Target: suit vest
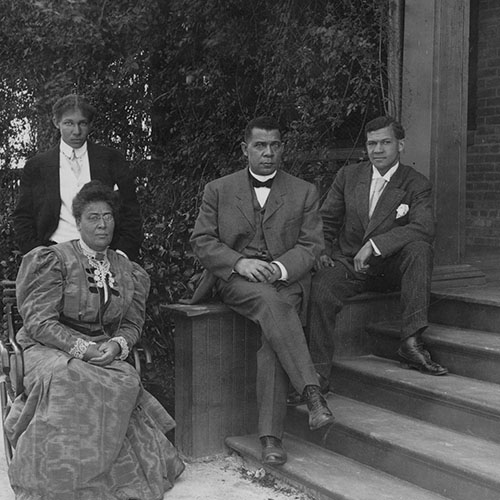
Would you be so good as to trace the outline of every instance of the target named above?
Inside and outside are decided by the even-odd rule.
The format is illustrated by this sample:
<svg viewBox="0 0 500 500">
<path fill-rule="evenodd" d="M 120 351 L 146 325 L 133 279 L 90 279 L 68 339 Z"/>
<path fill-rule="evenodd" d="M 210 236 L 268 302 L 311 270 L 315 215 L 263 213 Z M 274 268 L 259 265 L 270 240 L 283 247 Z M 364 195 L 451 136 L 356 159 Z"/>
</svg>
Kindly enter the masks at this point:
<svg viewBox="0 0 500 500">
<path fill-rule="evenodd" d="M 269 262 L 272 260 L 268 250 L 264 235 L 263 227 L 263 223 L 267 202 L 262 208 L 258 201 L 253 188 L 251 188 L 252 192 L 252 196 L 254 213 L 254 222 L 256 230 L 253 238 L 242 252 L 245 257 L 250 258 L 255 258 Z"/>
</svg>

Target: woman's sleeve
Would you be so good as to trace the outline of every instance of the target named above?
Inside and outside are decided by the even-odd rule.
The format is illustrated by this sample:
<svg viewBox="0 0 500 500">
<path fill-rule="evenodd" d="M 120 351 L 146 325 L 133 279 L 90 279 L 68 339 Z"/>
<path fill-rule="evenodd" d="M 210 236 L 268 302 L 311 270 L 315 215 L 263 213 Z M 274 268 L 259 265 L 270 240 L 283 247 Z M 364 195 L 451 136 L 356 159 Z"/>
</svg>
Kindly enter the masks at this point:
<svg viewBox="0 0 500 500">
<path fill-rule="evenodd" d="M 149 277 L 145 270 L 141 268 L 138 264 L 132 262 L 132 276 L 134 287 L 133 298 L 128 309 L 124 314 L 120 327 L 112 338 L 121 345 L 122 351 L 120 358 L 124 359 L 128 356 L 128 351 L 137 343 L 141 335 L 145 320 L 146 306 L 146 301 L 149 293 L 150 283 Z"/>
<path fill-rule="evenodd" d="M 23 259 L 16 280 L 16 288 L 18 308 L 23 321 L 24 333 L 34 341 L 49 347 L 61 350 L 77 358 L 82 358 L 90 342 L 78 337 L 74 330 L 62 324 L 59 319 L 63 309 L 63 300 L 64 282 L 62 270 L 62 264 L 54 250 L 49 247 L 38 247 L 27 254 Z"/>
</svg>

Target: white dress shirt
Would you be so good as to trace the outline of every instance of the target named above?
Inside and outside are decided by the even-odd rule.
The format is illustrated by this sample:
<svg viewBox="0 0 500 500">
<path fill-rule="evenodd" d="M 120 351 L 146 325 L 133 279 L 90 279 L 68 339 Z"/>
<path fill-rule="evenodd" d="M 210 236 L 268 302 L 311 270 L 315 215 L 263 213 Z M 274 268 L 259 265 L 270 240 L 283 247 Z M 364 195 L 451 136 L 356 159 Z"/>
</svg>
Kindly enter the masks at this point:
<svg viewBox="0 0 500 500">
<path fill-rule="evenodd" d="M 382 176 L 376 167 L 372 165 L 372 180 L 370 190 L 370 200 L 373 194 L 372 192 L 373 184 L 374 186 L 373 180 L 378 178 L 382 178 L 386 181 L 384 187 L 379 191 L 381 195 L 384 190 L 399 166 L 399 162 L 398 162 L 392 167 Z M 373 248 L 375 256 L 380 256 L 381 253 L 371 238 L 370 242 Z"/>
<path fill-rule="evenodd" d="M 74 149 L 61 140 L 60 145 L 59 162 L 60 190 L 61 206 L 59 219 L 59 223 L 55 231 L 49 239 L 58 243 L 75 239 L 79 239 L 80 235 L 76 227 L 76 222 L 72 214 L 72 200 L 84 184 L 90 181 L 90 168 L 87 147 L 87 143 L 78 149 Z M 80 166 L 80 172 L 77 178 L 71 166 L 73 151 Z"/>
</svg>

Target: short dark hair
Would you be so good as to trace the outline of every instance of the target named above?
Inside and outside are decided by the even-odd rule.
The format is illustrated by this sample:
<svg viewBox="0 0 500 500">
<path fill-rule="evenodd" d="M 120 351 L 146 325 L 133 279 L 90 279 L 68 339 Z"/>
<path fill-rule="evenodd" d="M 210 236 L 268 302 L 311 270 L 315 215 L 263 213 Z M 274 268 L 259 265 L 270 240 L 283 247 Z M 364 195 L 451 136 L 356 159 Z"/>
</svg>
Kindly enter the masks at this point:
<svg viewBox="0 0 500 500">
<path fill-rule="evenodd" d="M 245 129 L 244 134 L 244 138 L 245 142 L 248 142 L 252 135 L 252 131 L 256 128 L 268 131 L 273 130 L 278 130 L 281 135 L 280 127 L 278 122 L 275 118 L 268 116 L 259 116 L 249 121 Z"/>
<path fill-rule="evenodd" d="M 405 138 L 405 131 L 402 125 L 391 116 L 380 116 L 368 122 L 365 127 L 365 138 L 367 138 L 368 133 L 388 127 L 392 127 L 396 139 L 401 140 Z"/>
<path fill-rule="evenodd" d="M 79 109 L 89 122 L 92 122 L 96 114 L 96 109 L 83 95 L 73 94 L 69 94 L 58 99 L 54 104 L 52 108 L 53 117 L 59 122 L 65 112 Z"/>
<path fill-rule="evenodd" d="M 119 212 L 119 199 L 117 194 L 112 188 L 98 180 L 92 180 L 84 185 L 74 198 L 72 204 L 72 212 L 75 219 L 78 223 L 80 221 L 84 210 L 90 203 L 97 202 L 104 202 L 108 204 L 112 210 L 113 216 L 116 220 Z"/>
</svg>

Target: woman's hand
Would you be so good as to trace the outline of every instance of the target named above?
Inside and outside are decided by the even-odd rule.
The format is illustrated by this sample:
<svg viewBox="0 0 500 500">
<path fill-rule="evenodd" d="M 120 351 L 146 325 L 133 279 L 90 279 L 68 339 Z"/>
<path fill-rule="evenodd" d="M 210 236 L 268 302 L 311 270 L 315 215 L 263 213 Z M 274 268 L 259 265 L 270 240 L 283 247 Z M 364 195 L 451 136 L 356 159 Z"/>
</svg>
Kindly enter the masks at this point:
<svg viewBox="0 0 500 500">
<path fill-rule="evenodd" d="M 91 343 L 87 348 L 84 355 L 83 354 L 83 359 L 84 361 L 88 361 L 93 358 L 99 357 L 101 354 L 99 350 L 97 345 L 95 343 Z"/>
<path fill-rule="evenodd" d="M 120 354 L 121 350 L 120 345 L 116 342 L 112 341 L 108 341 L 100 344 L 98 346 L 94 345 L 89 346 L 85 355 L 84 359 L 90 363 L 100 366 L 105 366 L 109 364 Z M 89 349 L 91 351 L 89 354 Z"/>
</svg>

